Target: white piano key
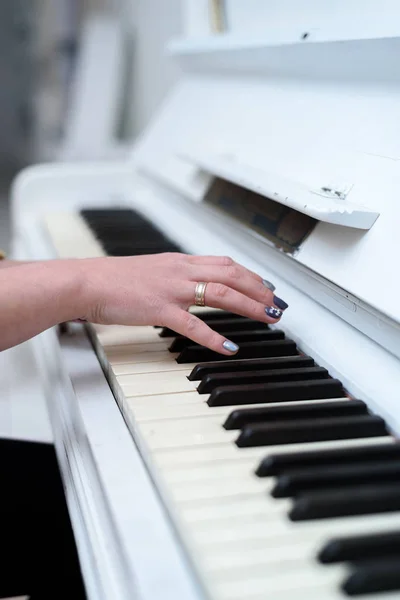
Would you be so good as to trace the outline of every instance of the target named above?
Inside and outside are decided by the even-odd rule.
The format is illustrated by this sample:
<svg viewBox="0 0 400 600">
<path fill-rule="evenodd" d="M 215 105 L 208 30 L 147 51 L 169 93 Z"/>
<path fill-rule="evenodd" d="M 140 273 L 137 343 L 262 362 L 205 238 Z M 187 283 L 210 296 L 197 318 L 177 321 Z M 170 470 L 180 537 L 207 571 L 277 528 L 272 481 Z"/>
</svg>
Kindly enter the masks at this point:
<svg viewBox="0 0 400 600">
<path fill-rule="evenodd" d="M 216 425 L 220 430 L 230 414 L 241 407 L 209 407 L 204 401 L 197 408 L 191 404 L 187 407 L 177 406 L 164 406 L 162 395 L 160 395 L 158 402 L 152 401 L 149 405 L 137 406 L 133 407 L 136 421 L 143 424 L 142 430 L 146 432 L 146 426 L 162 427 L 165 432 L 178 431 L 193 430 L 201 424 L 214 430 Z M 279 406 L 296 406 L 300 404 L 306 405 L 325 401 L 303 401 L 299 402 L 292 402 L 260 404 L 246 405 L 245 409 Z M 334 401 L 344 400 L 342 399 L 336 399 Z M 231 431 L 240 431 L 238 430 L 228 430 Z"/>
<path fill-rule="evenodd" d="M 211 547 L 204 554 L 203 563 L 203 567 L 208 573 L 217 575 L 226 578 L 233 573 L 241 573 L 245 572 L 249 569 L 255 570 L 256 568 L 274 565 L 280 566 L 284 562 L 294 568 L 305 559 L 316 561 L 316 557 L 320 549 L 318 543 L 310 543 L 310 550 L 309 555 L 304 553 L 304 547 L 299 544 L 282 545 L 280 544 L 276 545 L 275 540 L 271 540 L 271 545 L 274 552 L 266 551 L 266 544 L 257 547 L 247 548 L 245 552 L 240 545 L 227 547 L 221 552 L 220 548 Z"/>
<path fill-rule="evenodd" d="M 200 405 L 196 402 L 181 404 L 164 404 L 162 397 L 157 400 L 152 400 L 147 404 L 144 402 L 138 405 L 134 401 L 132 409 L 134 411 L 136 422 L 148 423 L 155 421 L 159 422 L 164 421 L 177 421 L 182 422 L 191 421 L 195 421 L 199 418 L 205 418 L 211 422 L 218 422 L 221 427 L 229 414 L 233 411 L 231 406 L 227 411 L 227 407 L 216 407 L 210 408 L 203 400 Z M 260 406 L 258 403 L 253 405 L 248 405 L 248 408 L 255 408 Z"/>
<path fill-rule="evenodd" d="M 220 599 L 241 600 L 248 597 L 247 593 L 261 593 L 268 594 L 273 598 L 273 594 L 278 594 L 282 591 L 292 591 L 295 595 L 299 591 L 306 591 L 322 593 L 330 588 L 339 587 L 340 583 L 348 573 L 347 568 L 342 566 L 329 569 L 324 569 L 317 565 L 307 564 L 306 569 L 295 569 L 292 571 L 287 571 L 280 569 L 276 575 L 267 571 L 264 575 L 260 573 L 258 577 L 249 575 L 242 579 L 230 578 L 226 580 L 211 582 L 212 587 L 214 588 Z"/>
<path fill-rule="evenodd" d="M 225 481 L 228 479 L 241 478 L 245 480 L 251 476 L 255 463 L 254 458 L 248 458 L 248 460 L 239 461 L 228 466 L 223 463 L 218 463 L 211 468 L 207 465 L 203 465 L 194 468 L 180 469 L 165 469 L 162 471 L 164 479 L 171 485 L 177 484 L 188 485 L 205 482 Z M 263 478 L 264 485 L 268 485 L 269 478 Z"/>
<path fill-rule="evenodd" d="M 209 521 L 187 521 L 186 516 L 191 509 L 188 505 L 180 507 L 180 511 L 185 522 L 190 523 L 190 530 L 191 534 L 198 544 L 216 551 L 224 551 L 232 544 L 238 544 L 244 550 L 264 546 L 269 547 L 274 544 L 278 544 L 282 546 L 300 544 L 305 548 L 320 544 L 333 536 L 361 535 L 362 533 L 387 531 L 400 525 L 399 512 L 343 517 L 296 522 L 289 521 L 288 514 L 291 504 L 291 500 L 284 500 L 281 510 L 272 510 L 273 503 L 275 507 L 281 502 L 271 498 L 269 503 L 267 494 L 265 494 L 265 517 L 252 523 L 241 517 L 236 517 L 230 521 L 214 519 Z M 228 500 L 215 498 L 214 507 L 218 502 L 221 507 L 228 504 Z M 240 499 L 232 497 L 230 503 L 239 503 Z"/>
<path fill-rule="evenodd" d="M 232 521 L 238 518 L 251 522 L 257 519 L 259 520 L 265 517 L 268 507 L 265 501 L 266 494 L 262 491 L 246 499 L 242 499 L 238 502 L 233 502 L 228 499 L 218 502 L 199 505 L 192 505 L 183 507 L 182 512 L 182 516 L 187 524 L 195 523 L 200 527 L 202 526 L 207 528 L 214 521 L 219 521 L 222 523 L 228 523 L 231 525 Z"/>
<path fill-rule="evenodd" d="M 119 359 L 123 356 L 125 360 L 122 362 L 136 362 L 136 357 L 143 354 L 160 353 L 164 353 L 163 356 L 168 360 L 170 355 L 173 359 L 178 354 L 170 354 L 164 341 L 159 341 L 159 342 L 118 345 L 111 345 L 104 348 L 106 356 L 110 358 L 110 363 L 111 365 L 114 359 Z M 160 361 L 160 356 L 156 358 Z M 128 356 L 128 361 L 126 360 Z"/>
<path fill-rule="evenodd" d="M 357 535 L 368 533 L 390 531 L 399 524 L 399 513 L 393 515 L 383 515 L 354 518 L 323 520 L 304 524 L 299 528 L 297 523 L 287 522 L 289 530 L 286 536 L 277 536 L 275 531 L 271 531 L 264 525 L 265 534 L 264 538 L 256 527 L 248 539 L 243 536 L 237 537 L 237 520 L 231 522 L 224 541 L 209 541 L 215 528 L 210 529 L 206 540 L 193 533 L 193 525 L 190 531 L 193 544 L 197 547 L 197 551 L 202 557 L 202 568 L 211 579 L 222 583 L 242 578 L 249 583 L 250 573 L 264 573 L 270 583 L 275 578 L 276 584 L 280 585 L 282 567 L 285 576 L 295 577 L 296 573 L 300 571 L 300 578 L 310 569 L 304 561 L 309 558 L 311 566 L 320 573 L 321 584 L 328 584 L 328 577 L 324 578 L 324 573 L 332 573 L 329 567 L 319 565 L 315 558 L 323 543 L 333 535 Z M 314 571 L 310 579 L 314 587 L 317 577 Z M 339 581 L 334 580 L 335 586 L 339 586 Z"/>
<path fill-rule="evenodd" d="M 314 556 L 302 555 L 302 548 L 295 545 L 291 553 L 292 548 L 285 547 L 274 548 L 274 552 L 270 552 L 270 561 L 266 562 L 253 562 L 246 564 L 238 564 L 234 569 L 232 566 L 217 570 L 213 569 L 209 570 L 205 567 L 211 582 L 241 581 L 245 577 L 249 579 L 256 577 L 262 577 L 266 575 L 271 578 L 284 575 L 288 572 L 295 574 L 299 571 L 306 571 L 309 569 L 317 568 L 319 572 L 325 573 L 331 571 L 336 571 L 336 578 L 338 574 L 337 565 L 329 565 L 329 567 L 321 568 Z"/>
<path fill-rule="evenodd" d="M 123 365 L 130 364 L 139 366 L 142 363 L 146 364 L 151 363 L 160 363 L 169 362 L 175 358 L 178 354 L 172 354 L 165 350 L 154 348 L 154 344 L 150 344 L 146 346 L 133 347 L 131 346 L 125 347 L 111 346 L 104 350 L 104 354 L 107 358 L 110 365 L 113 369 L 116 365 Z"/>
<path fill-rule="evenodd" d="M 196 390 L 199 383 L 190 381 L 183 375 L 181 371 L 169 371 L 165 372 L 159 372 L 156 377 L 151 373 L 127 375 L 118 375 L 118 382 L 127 397 L 150 395 L 156 395 L 172 393 L 193 392 L 197 394 Z"/>
<path fill-rule="evenodd" d="M 230 502 L 234 498 L 246 498 L 258 493 L 266 493 L 265 489 L 268 485 L 260 479 L 249 476 L 248 480 L 240 478 L 229 480 L 225 480 L 222 485 L 218 486 L 214 484 L 202 485 L 199 483 L 170 485 L 169 490 L 175 501 L 180 504 L 201 503 L 210 500 L 214 503 L 224 498 L 229 498 Z M 277 512 L 283 511 L 283 506 L 276 508 Z"/>
<path fill-rule="evenodd" d="M 151 449 L 174 448 L 189 448 L 193 446 L 216 444 L 224 444 L 235 441 L 238 436 L 238 431 L 225 430 L 221 427 L 218 431 L 204 424 L 204 419 L 199 424 L 197 428 L 182 432 L 178 437 L 174 431 L 174 423 L 170 424 L 165 422 L 153 423 L 148 436 L 147 441 Z M 310 444 L 303 444 L 303 448 L 307 448 Z M 267 450 L 270 447 L 266 446 Z"/>
<path fill-rule="evenodd" d="M 277 598 L 270 594 L 267 594 L 263 591 L 248 592 L 245 596 L 242 596 L 241 600 L 269 600 L 346 600 L 347 596 L 338 589 L 330 589 L 321 591 L 320 587 L 313 590 L 307 589 L 299 589 L 294 592 L 293 589 L 284 590 L 280 590 Z M 398 600 L 399 596 L 398 592 L 386 592 L 384 593 L 370 594 L 365 596 L 365 600 Z M 221 600 L 236 600 L 236 599 L 228 596 L 224 598 L 221 595 L 217 596 L 215 591 L 211 590 L 212 597 Z"/>
<path fill-rule="evenodd" d="M 158 330 L 150 326 L 133 326 L 111 325 L 104 325 L 92 324 L 91 326 L 95 332 L 96 336 L 103 347 L 106 348 L 109 346 L 122 346 L 138 344 L 163 343 L 167 349 L 171 342 L 172 341 L 162 338 L 160 338 L 158 334 Z"/>
<path fill-rule="evenodd" d="M 196 405 L 196 406 L 203 405 L 209 408 L 205 400 L 208 396 L 198 394 L 192 391 L 188 392 L 158 395 L 140 396 L 126 397 L 127 402 L 127 406 L 129 406 L 132 411 L 132 416 L 137 408 L 142 407 L 160 408 L 165 407 L 191 406 Z"/>
<path fill-rule="evenodd" d="M 274 537 L 249 544 L 244 543 L 238 544 L 214 544 L 202 552 L 203 558 L 203 568 L 209 573 L 225 579 L 235 573 L 241 573 L 265 567 L 272 568 L 286 562 L 291 569 L 295 567 L 304 560 L 309 560 L 318 564 L 317 557 L 323 545 L 329 538 L 324 535 L 321 528 L 321 536 L 311 540 L 304 536 L 303 540 L 295 537 L 278 539 Z M 360 523 L 360 528 L 368 534 L 373 532 L 382 533 L 393 530 L 397 522 L 392 518 L 374 525 L 363 527 Z M 331 568 L 327 564 L 324 568 Z M 233 521 L 231 527 L 235 526 Z M 347 533 L 351 534 L 348 528 Z M 200 546 L 199 551 L 203 551 Z"/>
<path fill-rule="evenodd" d="M 277 446 L 249 448 L 238 448 L 234 445 L 225 443 L 212 445 L 208 447 L 196 447 L 180 449 L 176 450 L 174 449 L 158 451 L 153 451 L 158 464 L 165 468 L 180 468 L 185 465 L 188 466 L 197 464 L 214 463 L 221 461 L 227 462 L 240 460 L 252 456 L 256 459 L 260 460 L 271 453 L 287 453 L 308 450 L 315 450 L 336 449 L 344 447 L 356 447 L 371 444 L 378 444 L 395 443 L 394 438 L 389 438 L 385 436 L 380 438 L 364 438 L 353 440 L 344 440 L 329 442 L 316 442 L 308 444 L 289 444 L 285 446 Z"/>
<path fill-rule="evenodd" d="M 191 432 L 184 432 L 178 436 L 174 434 L 169 435 L 164 433 L 160 430 L 155 430 L 146 436 L 146 441 L 150 449 L 154 451 L 172 449 L 184 449 L 198 446 L 223 445 L 232 443 L 238 438 L 238 431 L 230 431 L 220 430 L 210 431 L 205 427 L 202 431 L 198 430 Z"/>
<path fill-rule="evenodd" d="M 137 357 L 135 357 L 135 362 L 130 362 L 129 354 L 127 357 L 127 363 L 113 364 L 113 370 L 116 376 L 124 375 L 148 373 L 156 374 L 171 371 L 179 371 L 182 373 L 182 377 L 187 377 L 195 366 L 195 363 L 191 364 L 180 364 L 175 361 L 170 359 L 170 352 L 167 357 L 166 355 L 164 360 L 149 362 L 137 362 Z"/>
<path fill-rule="evenodd" d="M 94 236 L 86 223 L 78 213 L 72 212 L 68 213 L 56 213 L 43 215 L 44 223 L 50 234 L 52 242 L 57 254 L 61 258 L 92 258 L 105 256 L 104 250 L 99 242 Z"/>
<path fill-rule="evenodd" d="M 140 422 L 156 420 L 161 421 L 173 421 L 195 419 L 201 417 L 206 417 L 211 421 L 217 421 L 222 425 L 230 414 L 236 410 L 241 409 L 245 409 L 280 406 L 295 406 L 328 402 L 333 402 L 347 400 L 347 398 L 339 398 L 330 400 L 313 400 L 282 402 L 283 403 L 252 404 L 244 406 L 235 406 L 209 407 L 204 400 L 209 395 L 199 395 L 201 400 L 200 404 L 191 403 L 187 406 L 165 406 L 162 396 L 151 400 L 151 408 L 148 415 L 146 409 L 148 405 L 138 406 L 134 403 L 135 418 Z M 156 407 L 159 412 L 155 412 Z"/>
<path fill-rule="evenodd" d="M 149 422 L 138 421 L 141 425 L 141 430 L 144 435 L 152 434 L 158 431 L 167 436 L 178 434 L 193 432 L 196 433 L 199 429 L 199 427 L 206 429 L 208 433 L 215 433 L 226 432 L 226 430 L 222 428 L 221 421 L 221 417 L 218 415 L 210 415 L 206 416 L 193 418 L 182 418 L 171 420 L 158 420 L 154 419 Z M 229 433 L 239 435 L 238 430 L 229 430 Z"/>
</svg>

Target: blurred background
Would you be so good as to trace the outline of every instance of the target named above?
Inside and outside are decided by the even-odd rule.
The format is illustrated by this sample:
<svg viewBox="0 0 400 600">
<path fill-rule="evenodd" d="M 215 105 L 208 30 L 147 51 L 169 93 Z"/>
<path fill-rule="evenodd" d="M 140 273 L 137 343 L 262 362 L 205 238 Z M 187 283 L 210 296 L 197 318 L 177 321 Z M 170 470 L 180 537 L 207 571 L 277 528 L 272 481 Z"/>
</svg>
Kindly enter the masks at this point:
<svg viewBox="0 0 400 600">
<path fill-rule="evenodd" d="M 9 205 L 8 198 L 10 183 L 17 172 L 29 164 L 51 161 L 115 160 L 128 155 L 130 146 L 146 125 L 179 75 L 177 69 L 165 54 L 165 46 L 168 39 L 182 33 L 182 0 L 2 0 L 0 4 L 0 248 L 7 250 L 10 234 L 8 222 Z"/>
</svg>

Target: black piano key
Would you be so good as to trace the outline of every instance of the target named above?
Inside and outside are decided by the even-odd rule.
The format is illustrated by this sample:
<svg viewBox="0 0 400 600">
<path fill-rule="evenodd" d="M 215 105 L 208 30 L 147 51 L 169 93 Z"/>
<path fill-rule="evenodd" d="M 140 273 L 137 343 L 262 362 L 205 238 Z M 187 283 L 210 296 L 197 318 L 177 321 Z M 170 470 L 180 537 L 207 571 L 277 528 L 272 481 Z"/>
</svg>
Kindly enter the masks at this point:
<svg viewBox="0 0 400 600">
<path fill-rule="evenodd" d="M 97 236 L 102 240 L 104 247 L 114 248 L 122 248 L 127 247 L 135 249 L 145 249 L 143 248 L 156 249 L 163 247 L 168 248 L 172 244 L 167 240 L 154 238 L 150 239 L 140 239 L 140 236 L 131 231 L 128 235 L 112 235 L 105 233 L 100 235 L 96 232 Z"/>
<path fill-rule="evenodd" d="M 375 593 L 389 592 L 397 590 L 400 590 L 400 553 L 397 556 L 390 559 L 385 559 L 373 561 L 368 561 L 359 565 L 345 580 L 341 586 L 343 591 L 350 596 L 357 596 Z"/>
<path fill-rule="evenodd" d="M 201 318 L 202 321 L 210 326 L 213 330 L 218 332 L 225 331 L 248 331 L 262 329 L 269 329 L 269 325 L 263 322 L 238 315 L 236 317 L 222 318 L 218 319 L 212 318 Z"/>
<path fill-rule="evenodd" d="M 110 232 L 115 234 L 117 227 L 124 232 L 128 227 L 132 230 L 149 233 L 157 235 L 161 235 L 161 232 L 154 227 L 152 223 L 135 212 L 130 210 L 122 210 L 118 211 L 108 210 L 107 214 L 100 216 L 90 211 L 81 211 L 81 215 L 91 228 L 95 229 L 101 233 L 106 233 Z"/>
<path fill-rule="evenodd" d="M 318 554 L 318 560 L 324 564 L 329 564 L 342 562 L 357 561 L 374 558 L 396 555 L 400 555 L 400 530 L 387 533 L 378 533 L 367 535 L 330 539 L 324 546 Z"/>
<path fill-rule="evenodd" d="M 249 342 L 276 340 L 284 339 L 285 336 L 283 331 L 267 329 L 258 329 L 260 330 L 246 331 L 225 331 L 221 333 L 224 337 L 238 344 Z M 177 336 L 173 341 L 169 347 L 170 352 L 180 352 L 187 347 L 194 345 L 192 340 L 184 336 Z"/>
<path fill-rule="evenodd" d="M 321 379 L 330 377 L 326 369 L 319 367 L 310 367 L 302 369 L 282 369 L 246 372 L 244 373 L 231 372 L 220 374 L 214 374 L 208 375 L 202 380 L 197 389 L 199 394 L 211 393 L 218 387 L 229 385 L 230 386 L 244 385 L 251 386 L 257 384 L 282 381 L 282 382 L 291 381 L 297 381 L 316 378 Z"/>
<path fill-rule="evenodd" d="M 335 379 L 324 379 L 320 380 L 312 380 L 288 382 L 276 382 L 276 383 L 235 386 L 223 386 L 214 390 L 207 401 L 208 406 L 223 406 L 283 402 L 302 400 L 325 399 L 345 396 L 344 392 L 340 381 Z"/>
<path fill-rule="evenodd" d="M 216 322 L 221 320 L 242 319 L 247 319 L 247 318 L 232 312 L 221 310 L 203 310 L 200 312 L 193 312 L 198 318 L 207 323 Z"/>
<path fill-rule="evenodd" d="M 386 426 L 384 420 L 379 417 L 367 415 L 363 416 L 327 418 L 277 422 L 268 424 L 258 423 L 246 425 L 242 430 L 236 442 L 237 447 L 247 447 L 275 445 L 297 443 L 311 443 L 311 442 L 381 436 L 387 434 Z"/>
<path fill-rule="evenodd" d="M 120 257 L 127 256 L 146 256 L 152 254 L 159 254 L 167 252 L 178 252 L 180 249 L 170 247 L 166 248 L 167 247 L 140 248 L 133 246 L 112 246 L 107 243 L 103 244 L 104 249 L 108 256 Z"/>
<path fill-rule="evenodd" d="M 293 472 L 287 472 L 280 475 L 277 480 L 276 484 L 271 493 L 273 497 L 280 498 L 295 496 L 309 491 L 330 488 L 336 488 L 357 485 L 367 485 L 376 482 L 393 482 L 400 481 L 400 461 L 388 463 L 382 462 L 377 462 L 369 464 L 348 465 L 318 468 L 311 469 Z"/>
<path fill-rule="evenodd" d="M 337 490 L 330 489 L 323 492 L 313 492 L 299 496 L 295 499 L 289 516 L 292 521 L 300 521 L 351 516 L 392 512 L 400 510 L 400 483 L 387 484 L 383 483 L 366 486 L 359 486 Z"/>
<path fill-rule="evenodd" d="M 220 319 L 210 319 L 212 320 L 200 319 L 210 326 L 213 330 L 218 332 L 231 331 L 249 331 L 254 330 L 269 329 L 268 324 L 244 317 L 236 317 L 238 318 Z M 160 333 L 160 337 L 176 337 L 178 334 L 169 328 L 164 327 Z"/>
<path fill-rule="evenodd" d="M 227 371 L 242 372 L 248 372 L 262 370 L 286 368 L 300 368 L 311 367 L 315 365 L 314 360 L 307 356 L 296 355 L 298 356 L 293 356 L 276 358 L 232 360 L 226 361 L 203 363 L 195 366 L 188 377 L 189 381 L 200 381 L 209 374 L 223 373 Z"/>
<path fill-rule="evenodd" d="M 134 218 L 135 220 L 144 222 L 144 218 L 138 213 L 131 208 L 113 207 L 108 207 L 106 208 L 91 208 L 81 209 L 80 213 L 83 217 L 89 221 L 94 220 L 107 222 L 111 219 L 116 218 L 123 220 L 130 219 Z"/>
<path fill-rule="evenodd" d="M 177 358 L 177 362 L 181 364 L 186 363 L 194 363 L 222 361 L 244 358 L 261 358 L 285 356 L 290 356 L 298 354 L 296 343 L 286 338 L 285 340 L 279 340 L 255 342 L 246 342 L 241 345 L 238 352 L 234 355 L 230 356 L 220 354 L 202 346 L 193 345 L 184 349 Z"/>
<path fill-rule="evenodd" d="M 179 252 L 180 248 L 170 240 L 144 216 L 130 209 L 114 208 L 106 209 L 84 209 L 79 212 L 103 247 L 106 253 L 113 256 L 122 256 L 152 254 L 164 252 Z"/>
<path fill-rule="evenodd" d="M 259 408 L 245 409 L 236 409 L 228 416 L 223 426 L 228 430 L 239 429 L 250 423 L 267 422 L 286 419 L 290 420 L 321 417 L 325 418 L 339 416 L 350 416 L 366 414 L 368 411 L 365 403 L 358 400 L 345 400 L 341 401 L 314 403 L 285 406 L 268 406 Z"/>
<path fill-rule="evenodd" d="M 165 243 L 170 241 L 157 231 L 152 228 L 138 224 L 126 222 L 128 223 L 118 223 L 108 224 L 105 226 L 100 226 L 95 223 L 89 223 L 89 225 L 96 234 L 98 236 L 106 241 L 124 243 L 132 242 L 138 244 L 149 243 L 147 244 L 160 243 Z"/>
<path fill-rule="evenodd" d="M 389 443 L 348 448 L 341 448 L 329 450 L 315 451 L 308 451 L 295 453 L 281 454 L 275 454 L 267 456 L 263 459 L 257 469 L 256 474 L 261 477 L 274 476 L 281 474 L 286 470 L 298 469 L 311 467 L 349 464 L 349 465 L 375 461 L 385 461 L 398 460 L 400 457 L 400 444 Z"/>
</svg>

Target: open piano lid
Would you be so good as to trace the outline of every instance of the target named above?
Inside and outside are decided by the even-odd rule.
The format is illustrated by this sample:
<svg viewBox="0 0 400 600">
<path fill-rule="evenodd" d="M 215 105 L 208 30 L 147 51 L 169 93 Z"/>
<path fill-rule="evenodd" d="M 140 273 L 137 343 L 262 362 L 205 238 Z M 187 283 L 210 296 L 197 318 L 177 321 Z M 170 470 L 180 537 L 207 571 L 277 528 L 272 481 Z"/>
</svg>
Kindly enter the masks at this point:
<svg viewBox="0 0 400 600">
<path fill-rule="evenodd" d="M 377 317 L 377 325 L 384 321 L 396 330 L 400 319 L 398 262 L 400 219 L 400 74 L 398 58 L 400 54 L 400 6 L 390 1 L 373 3 L 376 9 L 361 21 L 357 14 L 346 20 L 346 13 L 355 3 L 342 3 L 344 27 L 329 27 L 324 10 L 320 9 L 321 27 L 314 27 L 309 36 L 270 20 L 266 36 L 257 39 L 229 34 L 173 43 L 169 49 L 183 65 L 182 79 L 137 145 L 133 157 L 137 169 L 151 184 L 171 189 L 189 202 L 207 206 L 213 182 L 232 181 L 231 192 L 244 208 L 253 194 L 273 200 L 277 212 L 291 208 L 293 217 L 317 219 L 315 226 L 293 252 L 286 252 L 267 241 L 262 259 L 282 274 L 282 254 L 290 275 L 296 269 L 339 293 L 355 313 L 360 305 Z"/>
</svg>

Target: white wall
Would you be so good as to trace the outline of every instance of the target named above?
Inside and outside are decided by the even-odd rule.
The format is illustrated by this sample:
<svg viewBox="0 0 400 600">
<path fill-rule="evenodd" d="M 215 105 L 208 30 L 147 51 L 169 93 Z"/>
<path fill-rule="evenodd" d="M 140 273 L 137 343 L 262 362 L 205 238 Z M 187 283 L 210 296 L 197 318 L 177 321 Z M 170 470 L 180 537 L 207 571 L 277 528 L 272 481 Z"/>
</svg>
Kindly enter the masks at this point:
<svg viewBox="0 0 400 600">
<path fill-rule="evenodd" d="M 165 96 L 179 77 L 179 70 L 166 55 L 165 47 L 170 38 L 181 33 L 182 29 L 182 0 L 121 0 L 123 4 L 127 23 L 129 22 L 134 38 L 134 51 L 132 69 L 132 82 L 131 105 L 128 117 L 130 132 L 136 135 L 141 132 L 161 103 Z"/>
</svg>

